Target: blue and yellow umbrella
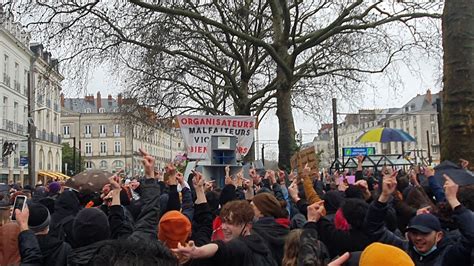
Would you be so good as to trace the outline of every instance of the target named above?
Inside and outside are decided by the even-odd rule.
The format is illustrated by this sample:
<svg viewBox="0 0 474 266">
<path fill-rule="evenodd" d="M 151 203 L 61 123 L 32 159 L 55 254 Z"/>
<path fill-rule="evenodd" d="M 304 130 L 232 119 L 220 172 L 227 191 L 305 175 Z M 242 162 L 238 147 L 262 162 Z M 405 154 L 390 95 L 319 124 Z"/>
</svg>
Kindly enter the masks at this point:
<svg viewBox="0 0 474 266">
<path fill-rule="evenodd" d="M 400 129 L 381 127 L 383 128 L 376 128 L 368 131 L 362 134 L 356 141 L 357 142 L 365 143 L 366 142 L 380 142 L 384 143 L 389 142 L 417 142 L 411 135 L 404 131 Z"/>
</svg>

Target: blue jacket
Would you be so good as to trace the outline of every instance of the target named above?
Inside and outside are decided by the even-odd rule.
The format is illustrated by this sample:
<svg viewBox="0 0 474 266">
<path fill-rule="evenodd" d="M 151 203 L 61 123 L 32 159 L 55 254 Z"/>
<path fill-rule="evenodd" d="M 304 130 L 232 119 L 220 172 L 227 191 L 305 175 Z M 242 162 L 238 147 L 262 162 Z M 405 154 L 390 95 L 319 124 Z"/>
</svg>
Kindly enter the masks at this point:
<svg viewBox="0 0 474 266">
<path fill-rule="evenodd" d="M 435 266 L 450 265 L 455 265 L 459 266 L 468 265 L 472 265 L 471 260 L 471 251 L 474 246 L 474 215 L 472 212 L 461 205 L 455 208 L 453 212 L 453 218 L 458 225 L 461 236 L 459 239 L 454 239 L 445 235 L 442 240 L 438 242 L 436 250 L 427 256 L 420 256 L 414 249 L 412 243 L 399 237 L 388 230 L 384 225 L 384 218 L 387 212 L 388 207 L 386 203 L 382 203 L 378 201 L 374 201 L 370 206 L 366 217 L 367 233 L 372 240 L 396 246 L 406 251 L 417 265 L 431 265 Z"/>
</svg>

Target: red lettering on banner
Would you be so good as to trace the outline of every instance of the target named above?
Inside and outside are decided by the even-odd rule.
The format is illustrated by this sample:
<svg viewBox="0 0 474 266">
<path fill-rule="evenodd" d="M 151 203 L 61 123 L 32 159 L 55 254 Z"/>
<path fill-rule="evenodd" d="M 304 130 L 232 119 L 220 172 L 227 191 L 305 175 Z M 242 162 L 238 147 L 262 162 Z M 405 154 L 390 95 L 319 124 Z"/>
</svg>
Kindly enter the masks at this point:
<svg viewBox="0 0 474 266">
<path fill-rule="evenodd" d="M 193 153 L 206 153 L 207 151 L 207 147 L 205 146 L 191 146 L 188 148 L 188 152 Z"/>
</svg>

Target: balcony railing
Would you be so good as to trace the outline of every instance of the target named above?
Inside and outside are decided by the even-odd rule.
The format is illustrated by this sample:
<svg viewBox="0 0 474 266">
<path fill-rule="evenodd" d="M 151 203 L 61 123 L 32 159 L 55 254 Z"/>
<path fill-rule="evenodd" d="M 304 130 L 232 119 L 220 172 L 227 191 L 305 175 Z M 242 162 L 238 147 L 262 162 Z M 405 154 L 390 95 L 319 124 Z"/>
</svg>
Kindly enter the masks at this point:
<svg viewBox="0 0 474 266">
<path fill-rule="evenodd" d="M 7 120 L 8 119 L 3 119 L 3 129 L 10 132 L 14 132 L 14 125 L 13 121 Z"/>
<path fill-rule="evenodd" d="M 22 124 L 17 124 L 16 126 L 16 130 L 18 134 L 23 135 L 25 130 L 25 126 L 21 125 Z"/>
</svg>

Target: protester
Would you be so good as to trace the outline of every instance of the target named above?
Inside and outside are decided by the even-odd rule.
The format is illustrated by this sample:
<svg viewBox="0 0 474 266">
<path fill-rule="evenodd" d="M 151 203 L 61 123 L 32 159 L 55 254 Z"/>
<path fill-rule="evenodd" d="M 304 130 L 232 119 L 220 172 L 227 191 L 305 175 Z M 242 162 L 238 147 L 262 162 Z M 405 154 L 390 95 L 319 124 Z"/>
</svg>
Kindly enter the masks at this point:
<svg viewBox="0 0 474 266">
<path fill-rule="evenodd" d="M 460 203 L 457 198 L 458 185 L 453 182 L 451 178 L 445 175 L 444 193 L 449 204 L 453 211 L 453 218 L 457 222 L 461 234 L 460 239 L 454 241 L 446 237 L 442 230 L 438 218 L 431 214 L 423 214 L 413 217 L 410 221 L 407 230 L 407 236 L 408 240 L 405 240 L 387 230 L 384 225 L 383 219 L 386 213 L 387 207 L 387 203 L 396 189 L 396 172 L 383 176 L 382 192 L 377 201 L 374 201 L 370 207 L 366 218 L 367 224 L 367 231 L 370 237 L 375 241 L 390 244 L 401 248 L 406 251 L 417 265 L 471 265 L 471 252 L 474 245 L 474 215 Z"/>
<path fill-rule="evenodd" d="M 0 199 L 0 265 L 184 265 L 188 266 L 211 265 L 310 265 L 314 266 L 359 265 L 472 265 L 471 255 L 474 241 L 474 214 L 464 206 L 472 207 L 472 185 L 459 188 L 447 175 L 444 188 L 433 178 L 434 170 L 425 166 L 426 182 L 422 183 L 416 171 L 392 171 L 384 166 L 383 174 L 362 168 L 363 156 L 357 156 L 357 171 L 337 171 L 330 177 L 325 170 L 321 179 L 315 170 L 305 166 L 302 173 L 266 170 L 250 168 L 247 180 L 241 171 L 232 176 L 226 167 L 224 186 L 219 189 L 211 179 L 194 170 L 186 178 L 173 164 L 166 166 L 163 174 L 155 168 L 153 156 L 140 149 L 143 159 L 144 175 L 128 179 L 117 172 L 102 189 L 102 196 L 96 191 L 85 196 L 79 188 L 67 188 L 56 182 L 49 182 L 46 187 L 38 186 L 32 191 L 32 197 L 23 211 L 15 210 L 17 221 L 10 221 L 10 211 L 16 195 L 29 195 L 31 188 L 13 184 L 4 191 L 12 191 Z M 355 175 L 355 183 L 348 184 L 347 175 Z M 376 187 L 380 181 L 380 192 Z"/>
</svg>

